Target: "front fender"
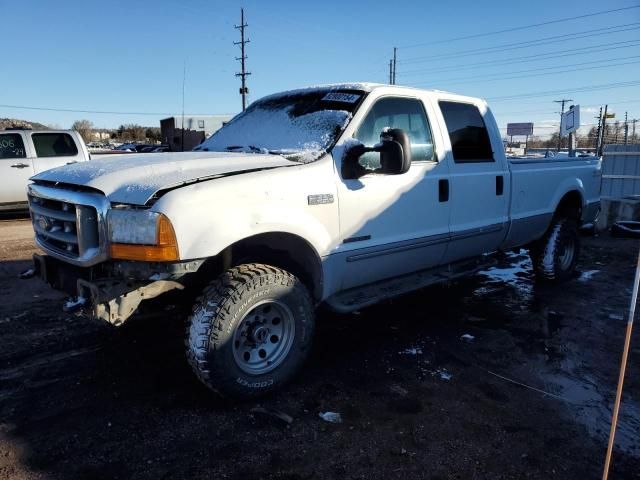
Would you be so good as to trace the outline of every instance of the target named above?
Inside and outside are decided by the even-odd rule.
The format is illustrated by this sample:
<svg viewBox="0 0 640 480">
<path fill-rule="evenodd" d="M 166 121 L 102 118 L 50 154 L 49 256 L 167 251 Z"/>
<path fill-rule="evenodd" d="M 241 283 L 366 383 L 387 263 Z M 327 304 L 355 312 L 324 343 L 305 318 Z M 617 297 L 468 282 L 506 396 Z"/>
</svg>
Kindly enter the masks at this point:
<svg viewBox="0 0 640 480">
<path fill-rule="evenodd" d="M 315 193 L 330 194 L 336 199 L 335 184 L 330 180 L 332 172 L 331 164 L 327 170 L 310 164 L 299 167 L 280 169 L 270 172 L 261 172 L 213 180 L 177 189 L 167 193 L 151 209 L 165 214 L 171 221 L 177 237 L 180 256 L 182 260 L 211 257 L 217 255 L 228 246 L 247 238 L 260 234 L 278 232 L 294 234 L 308 242 L 320 257 L 327 255 L 334 246 L 334 239 L 338 238 L 338 209 L 337 202 L 308 206 L 308 196 Z M 301 175 L 299 169 L 309 169 Z"/>
</svg>

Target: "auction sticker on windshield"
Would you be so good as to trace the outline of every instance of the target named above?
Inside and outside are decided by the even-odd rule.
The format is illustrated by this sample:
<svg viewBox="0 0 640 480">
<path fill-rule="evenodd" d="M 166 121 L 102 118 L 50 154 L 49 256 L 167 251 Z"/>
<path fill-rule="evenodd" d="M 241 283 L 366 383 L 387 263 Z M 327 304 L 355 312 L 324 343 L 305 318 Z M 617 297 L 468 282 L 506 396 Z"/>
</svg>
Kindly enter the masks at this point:
<svg viewBox="0 0 640 480">
<path fill-rule="evenodd" d="M 361 95 L 356 94 L 336 92 L 329 92 L 321 99 L 324 101 L 329 101 L 349 103 L 353 103 L 357 102 Z"/>
</svg>

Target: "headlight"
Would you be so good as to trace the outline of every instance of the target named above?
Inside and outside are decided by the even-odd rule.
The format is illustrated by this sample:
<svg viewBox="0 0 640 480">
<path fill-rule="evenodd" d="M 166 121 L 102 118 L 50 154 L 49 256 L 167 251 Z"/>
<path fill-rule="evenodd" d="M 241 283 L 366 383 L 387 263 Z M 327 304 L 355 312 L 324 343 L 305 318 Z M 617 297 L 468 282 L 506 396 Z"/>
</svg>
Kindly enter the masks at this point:
<svg viewBox="0 0 640 480">
<path fill-rule="evenodd" d="M 146 210 L 118 209 L 109 210 L 107 219 L 110 243 L 110 257 L 117 259 L 152 261 L 172 261 L 179 260 L 179 255 L 175 233 L 172 225 L 168 218 L 163 214 Z"/>
</svg>

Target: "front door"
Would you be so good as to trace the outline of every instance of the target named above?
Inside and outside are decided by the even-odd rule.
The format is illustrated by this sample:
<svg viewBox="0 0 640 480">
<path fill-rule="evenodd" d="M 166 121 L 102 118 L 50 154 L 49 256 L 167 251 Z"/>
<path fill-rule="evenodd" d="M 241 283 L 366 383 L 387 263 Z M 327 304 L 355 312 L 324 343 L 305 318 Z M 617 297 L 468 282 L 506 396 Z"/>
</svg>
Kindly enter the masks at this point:
<svg viewBox="0 0 640 480">
<path fill-rule="evenodd" d="M 411 142 L 412 164 L 407 173 L 396 175 L 387 175 L 374 172 L 380 165 L 379 154 L 374 152 L 364 154 L 360 159 L 360 164 L 371 172 L 357 179 L 340 179 L 338 185 L 341 243 L 336 252 L 339 256 L 342 274 L 340 289 L 346 289 L 434 266 L 441 262 L 445 251 L 448 233 L 449 203 L 439 201 L 439 180 L 448 178 L 447 163 L 438 163 L 434 149 L 433 137 L 423 102 L 417 98 L 401 97 L 382 97 L 375 101 L 355 131 L 354 137 L 368 147 L 379 142 L 380 134 L 385 127 L 401 128 L 408 134 Z"/>
<path fill-rule="evenodd" d="M 27 200 L 26 187 L 28 180 L 34 173 L 32 161 L 27 154 L 22 133 L 17 131 L 13 132 L 4 132 L 0 133 L 0 209 L 5 208 L 19 204 L 26 204 Z"/>
</svg>

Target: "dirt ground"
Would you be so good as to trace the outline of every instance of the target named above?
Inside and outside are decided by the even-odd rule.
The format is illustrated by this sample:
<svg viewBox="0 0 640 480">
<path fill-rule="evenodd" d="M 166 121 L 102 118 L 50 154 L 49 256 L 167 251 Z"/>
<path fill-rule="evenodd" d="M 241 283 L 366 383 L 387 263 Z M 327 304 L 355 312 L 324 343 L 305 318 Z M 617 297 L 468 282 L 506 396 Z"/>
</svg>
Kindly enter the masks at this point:
<svg viewBox="0 0 640 480">
<path fill-rule="evenodd" d="M 38 279 L 18 280 L 18 273 L 27 268 L 34 249 L 27 220 L 0 220 L 0 479 L 258 479 L 522 479 L 587 479 L 601 476 L 638 242 L 601 236 L 584 238 L 580 272 L 568 283 L 555 287 L 535 285 L 526 253 L 508 256 L 500 267 L 449 286 L 434 287 L 348 316 L 319 312 L 316 346 L 303 373 L 286 389 L 260 402 L 230 404 L 212 395 L 194 379 L 183 356 L 182 307 L 164 310 L 162 315 L 134 319 L 116 329 L 61 312 L 63 296 L 49 290 Z M 640 478 L 640 336 L 633 340 L 611 479 Z M 339 412 L 343 423 L 328 423 L 318 416 L 325 412 Z M 290 424 L 271 413 L 291 415 Z"/>
</svg>

